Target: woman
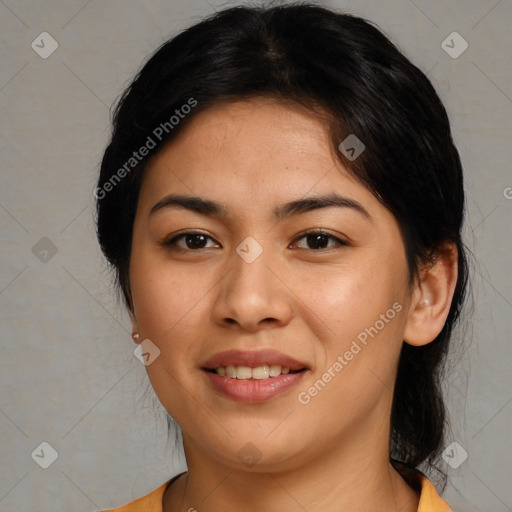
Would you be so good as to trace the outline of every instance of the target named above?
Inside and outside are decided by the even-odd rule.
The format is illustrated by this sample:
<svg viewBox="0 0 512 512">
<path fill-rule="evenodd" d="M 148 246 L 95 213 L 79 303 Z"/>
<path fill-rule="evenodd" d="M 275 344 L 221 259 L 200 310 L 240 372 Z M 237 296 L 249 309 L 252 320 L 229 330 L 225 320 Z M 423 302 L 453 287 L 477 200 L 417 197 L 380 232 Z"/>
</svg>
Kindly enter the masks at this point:
<svg viewBox="0 0 512 512">
<path fill-rule="evenodd" d="M 235 7 L 220 12 L 167 41 L 147 62 L 116 106 L 112 138 L 103 157 L 96 195 L 99 242 L 115 273 L 132 321 L 133 337 L 157 397 L 181 429 L 188 471 L 167 481 L 152 493 L 116 510 L 129 511 L 308 510 L 450 511 L 428 477 L 443 446 L 446 415 L 439 380 L 451 333 L 460 313 L 466 289 L 467 267 L 461 233 L 464 205 L 462 168 L 444 107 L 426 76 L 405 58 L 380 31 L 364 19 L 311 5 L 290 4 L 271 8 Z"/>
</svg>

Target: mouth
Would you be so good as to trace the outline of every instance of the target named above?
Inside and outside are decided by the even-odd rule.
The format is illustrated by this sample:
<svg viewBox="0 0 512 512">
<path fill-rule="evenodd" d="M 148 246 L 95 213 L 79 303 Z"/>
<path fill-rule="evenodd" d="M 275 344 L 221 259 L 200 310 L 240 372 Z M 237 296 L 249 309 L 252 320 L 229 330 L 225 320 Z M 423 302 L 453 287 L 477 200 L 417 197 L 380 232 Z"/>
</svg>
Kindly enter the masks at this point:
<svg viewBox="0 0 512 512">
<path fill-rule="evenodd" d="M 239 402 L 254 404 L 268 401 L 282 394 L 298 384 L 310 369 L 307 365 L 289 356 L 273 350 L 245 351 L 233 350 L 220 353 L 209 359 L 201 368 L 213 390 L 225 398 Z"/>
</svg>

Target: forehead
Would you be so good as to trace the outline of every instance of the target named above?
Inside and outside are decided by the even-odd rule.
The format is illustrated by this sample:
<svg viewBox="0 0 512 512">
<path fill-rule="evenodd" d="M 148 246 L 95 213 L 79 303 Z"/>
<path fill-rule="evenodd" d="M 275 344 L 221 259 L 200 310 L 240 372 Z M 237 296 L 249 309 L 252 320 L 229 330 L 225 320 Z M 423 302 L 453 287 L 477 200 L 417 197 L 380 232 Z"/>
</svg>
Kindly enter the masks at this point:
<svg viewBox="0 0 512 512">
<path fill-rule="evenodd" d="M 249 132 L 255 135 L 263 125 L 269 128 L 275 128 L 286 133 L 298 132 L 305 133 L 313 130 L 320 134 L 324 132 L 322 123 L 314 112 L 295 102 L 268 97 L 256 97 L 230 101 L 220 101 L 208 107 L 193 118 L 191 125 L 195 124 L 194 129 L 198 130 L 202 127 L 207 130 L 214 127 L 218 130 L 217 135 L 222 139 L 223 130 L 231 127 Z"/>
<path fill-rule="evenodd" d="M 241 194 L 250 192 L 261 186 L 267 187 L 267 193 L 284 192 L 303 195 L 322 182 L 324 187 L 332 187 L 343 183 L 362 188 L 333 154 L 326 125 L 315 115 L 303 107 L 268 98 L 254 98 L 248 100 L 219 103 L 195 114 L 182 131 L 151 159 L 147 166 L 145 178 L 157 188 L 166 182 L 196 190 L 228 183 Z"/>
</svg>

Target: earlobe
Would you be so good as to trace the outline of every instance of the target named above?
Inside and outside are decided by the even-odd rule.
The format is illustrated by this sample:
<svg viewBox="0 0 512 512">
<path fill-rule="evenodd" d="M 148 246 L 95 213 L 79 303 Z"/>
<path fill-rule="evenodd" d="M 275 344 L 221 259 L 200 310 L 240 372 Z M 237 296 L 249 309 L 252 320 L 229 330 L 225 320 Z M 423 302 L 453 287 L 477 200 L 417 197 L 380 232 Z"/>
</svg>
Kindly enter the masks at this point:
<svg viewBox="0 0 512 512">
<path fill-rule="evenodd" d="M 443 328 L 449 313 L 454 292 L 457 281 L 458 253 L 456 245 L 451 242 L 447 242 L 435 253 L 435 261 L 421 268 L 411 299 L 404 335 L 404 341 L 410 345 L 421 346 L 428 344 L 436 338 Z"/>
<path fill-rule="evenodd" d="M 137 322 L 133 311 L 131 310 L 130 309 L 129 314 L 132 324 L 132 338 L 135 343 L 138 344 L 141 342 L 139 340 L 140 336 L 138 330 Z"/>
</svg>

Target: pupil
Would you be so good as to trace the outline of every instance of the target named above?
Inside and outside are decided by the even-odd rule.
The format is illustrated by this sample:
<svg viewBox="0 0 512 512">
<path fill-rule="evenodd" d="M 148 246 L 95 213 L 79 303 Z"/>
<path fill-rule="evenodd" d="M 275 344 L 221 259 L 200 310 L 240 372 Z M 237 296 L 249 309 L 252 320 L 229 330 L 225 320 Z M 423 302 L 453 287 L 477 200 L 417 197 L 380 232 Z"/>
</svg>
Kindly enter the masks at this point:
<svg viewBox="0 0 512 512">
<path fill-rule="evenodd" d="M 308 235 L 308 243 L 312 241 L 312 245 L 316 245 L 318 242 L 318 240 L 323 238 L 325 243 L 326 241 L 327 243 L 327 235 L 321 234 L 315 234 L 311 235 Z M 320 245 L 322 245 L 322 247 L 313 247 L 316 248 L 323 248 L 328 244 L 324 243 L 321 243 L 320 241 Z"/>
<path fill-rule="evenodd" d="M 205 235 L 197 234 L 191 234 L 186 237 L 186 243 L 189 248 L 202 248 L 205 241 Z M 194 240 L 200 239 L 199 238 L 203 239 L 198 243 L 194 243 Z"/>
</svg>

